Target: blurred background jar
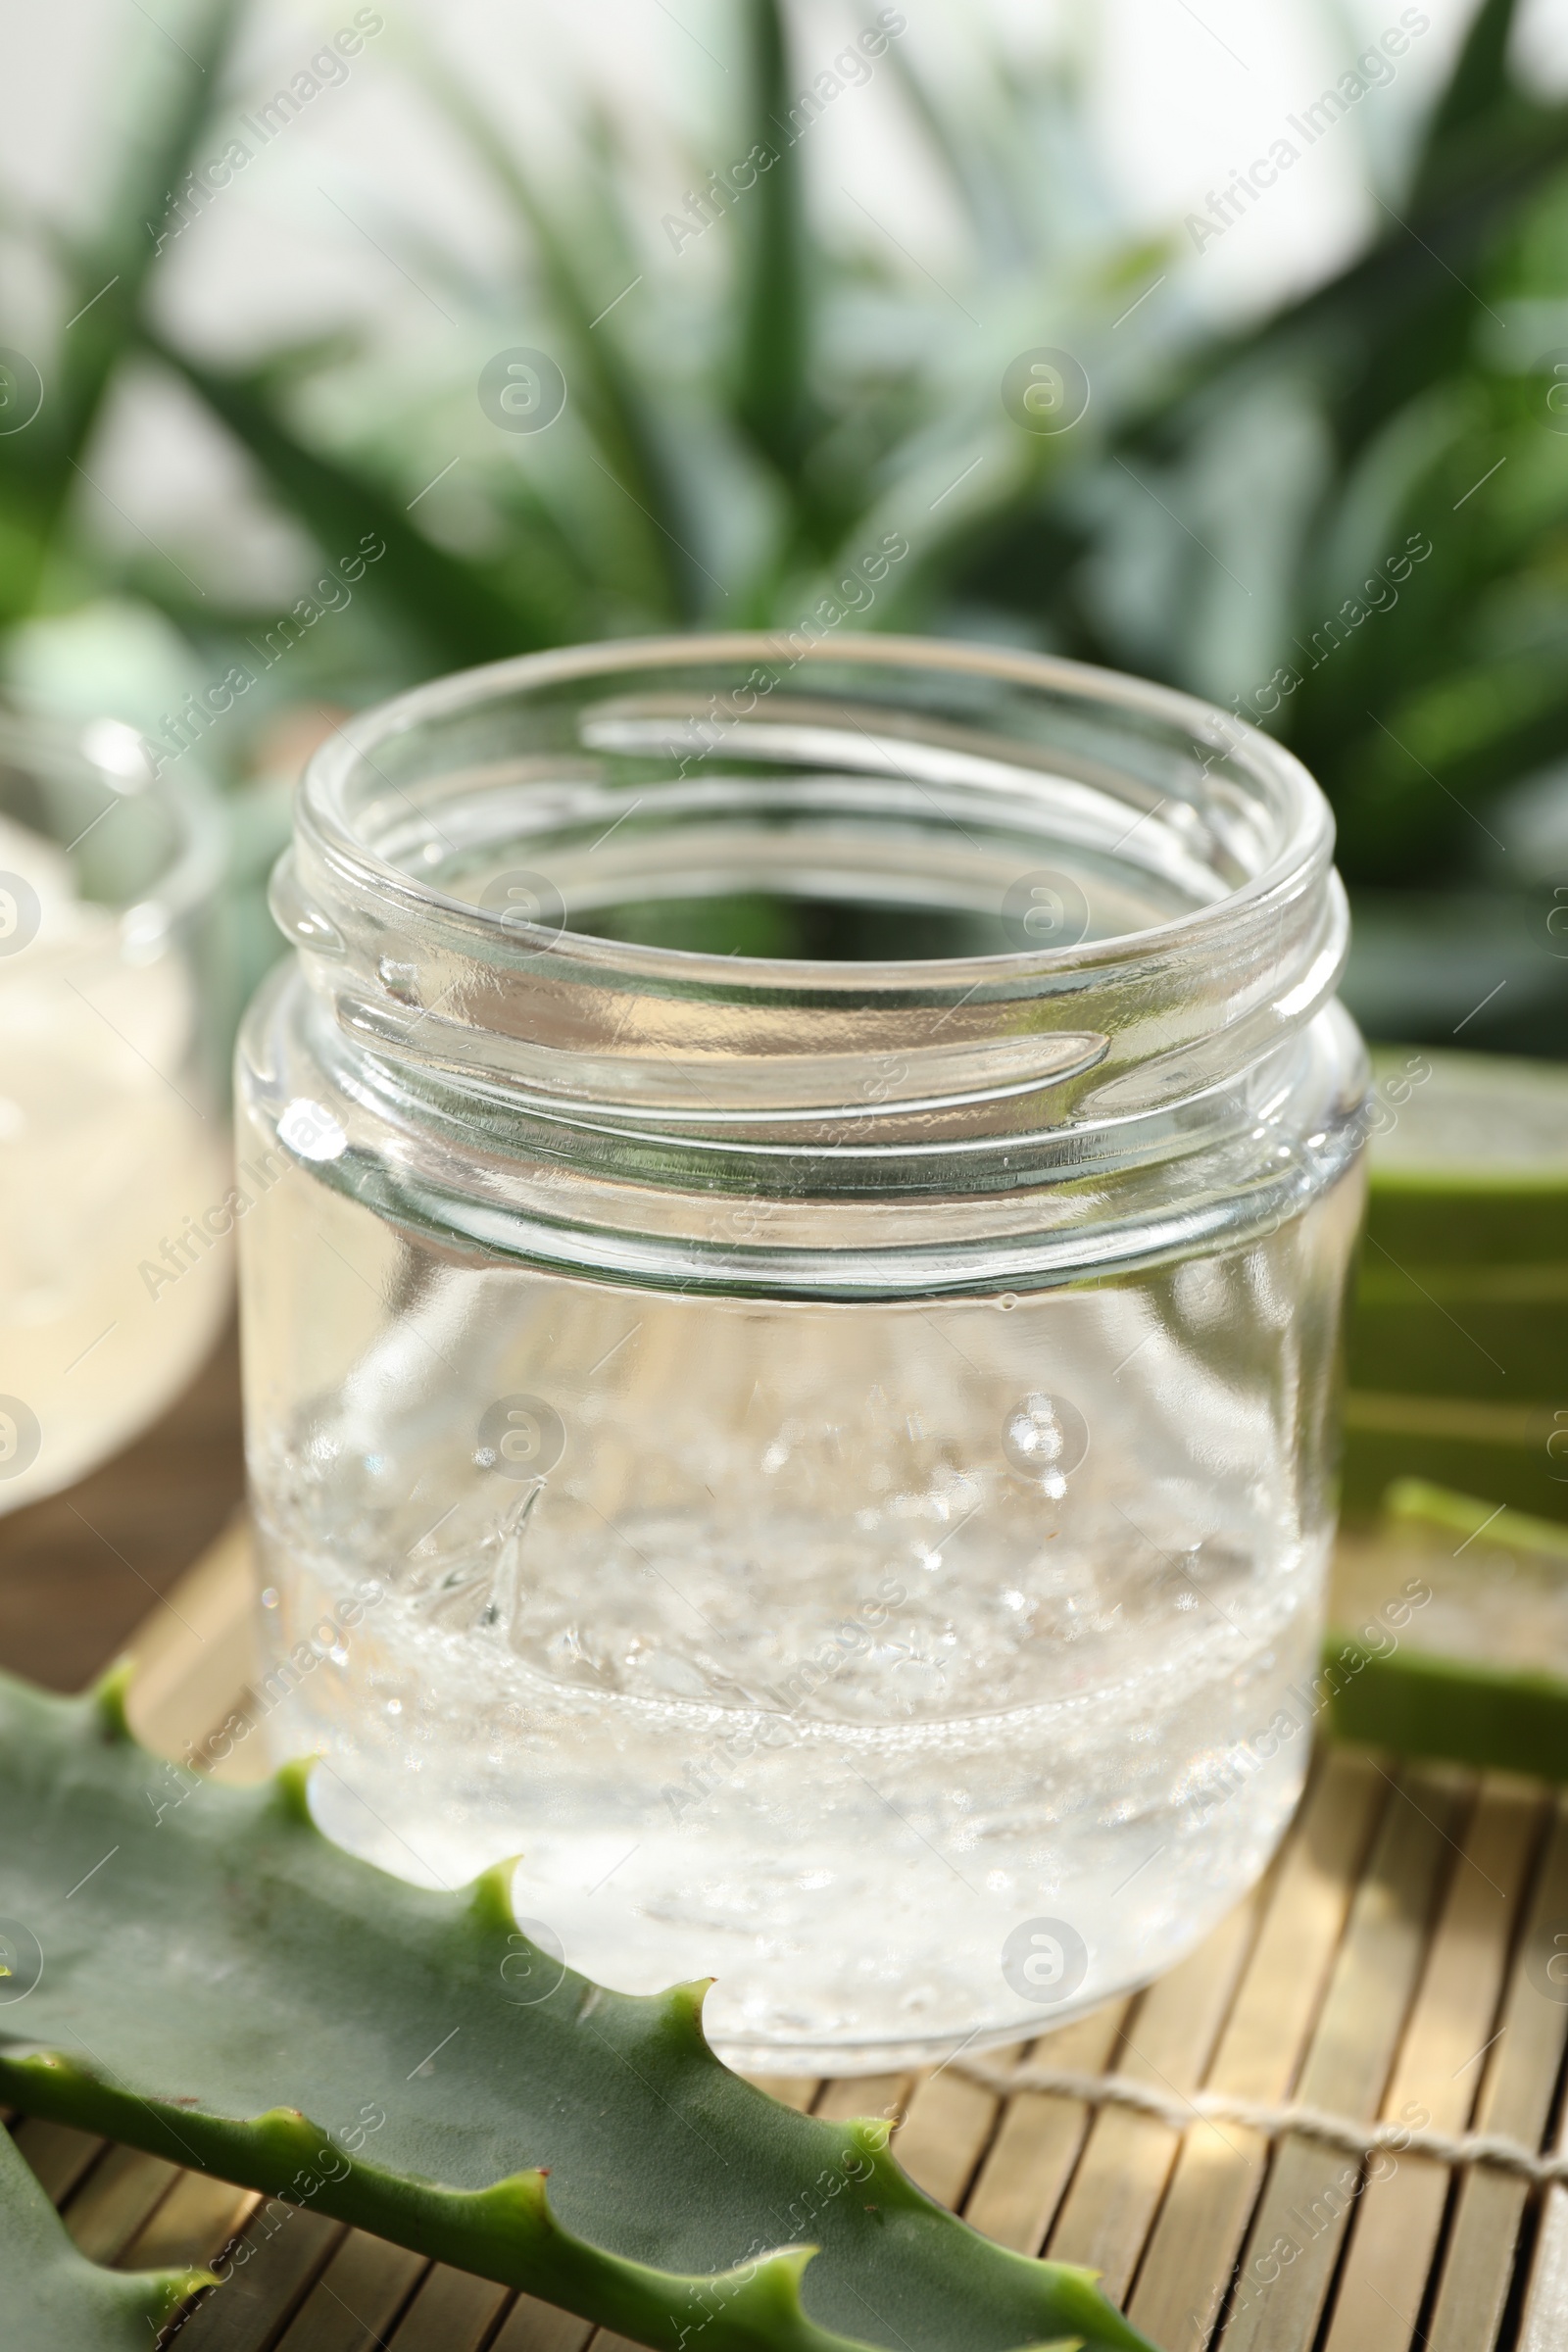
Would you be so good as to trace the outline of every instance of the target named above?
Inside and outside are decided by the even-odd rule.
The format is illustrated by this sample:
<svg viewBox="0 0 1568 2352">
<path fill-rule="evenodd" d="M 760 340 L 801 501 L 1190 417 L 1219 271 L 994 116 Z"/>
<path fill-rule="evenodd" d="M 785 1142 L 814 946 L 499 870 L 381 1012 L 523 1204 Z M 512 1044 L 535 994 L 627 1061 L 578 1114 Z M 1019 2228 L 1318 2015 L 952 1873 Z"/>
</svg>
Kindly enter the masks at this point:
<svg viewBox="0 0 1568 2352">
<path fill-rule="evenodd" d="M 624 1990 L 715 1973 L 709 2030 L 732 2060 L 809 2072 L 917 2063 L 974 2037 L 1025 2034 L 1164 1969 L 1239 1898 L 1265 1864 L 1300 1790 L 1333 1513 L 1334 1385 L 1341 1298 L 1358 1212 L 1364 1054 L 1334 995 L 1348 932 L 1327 805 L 1288 752 L 1200 702 L 1079 665 L 974 646 L 800 634 L 578 648 L 448 678 L 352 721 L 311 762 L 272 903 L 298 953 L 263 989 L 241 1032 L 240 1157 L 269 1180 L 241 1229 L 248 1449 L 264 1573 L 262 1711 L 276 1754 L 321 1751 L 312 1800 L 329 1833 L 399 1874 L 447 1886 L 520 1851 L 514 1900 L 539 1942 Z"/>
<path fill-rule="evenodd" d="M 232 1172 L 220 1059 L 231 999 L 212 922 L 222 850 L 202 789 L 168 766 L 160 774 L 137 730 L 110 717 L 72 727 L 0 710 L 0 1513 L 71 1484 L 152 1422 L 188 1382 L 216 1341 L 228 1307 Z"/>
</svg>

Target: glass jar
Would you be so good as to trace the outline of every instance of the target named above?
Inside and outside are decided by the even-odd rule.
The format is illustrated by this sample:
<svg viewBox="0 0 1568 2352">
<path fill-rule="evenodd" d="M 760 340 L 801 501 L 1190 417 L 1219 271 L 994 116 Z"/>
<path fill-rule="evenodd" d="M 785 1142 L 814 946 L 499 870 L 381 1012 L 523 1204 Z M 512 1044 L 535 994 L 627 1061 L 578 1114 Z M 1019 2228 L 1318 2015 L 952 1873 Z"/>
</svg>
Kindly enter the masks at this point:
<svg viewBox="0 0 1568 2352">
<path fill-rule="evenodd" d="M 223 1206 L 232 1179 L 221 1066 L 228 1012 L 213 917 L 222 859 L 216 813 L 196 787 L 172 768 L 159 773 L 135 730 L 108 717 L 77 730 L 0 709 L 0 1514 L 74 1482 L 161 1414 L 209 1354 L 229 1311 L 232 1272 L 219 1240 L 233 1220 Z"/>
<path fill-rule="evenodd" d="M 315 757 L 273 900 L 298 954 L 258 997 L 240 1047 L 241 1157 L 270 1177 L 241 1233 L 248 1444 L 264 1572 L 262 1706 L 277 1755 L 321 1750 L 312 1799 L 328 1833 L 397 1873 L 449 1886 L 516 1852 L 515 1906 L 539 1943 L 628 1991 L 711 1973 L 709 2031 L 732 2061 L 776 2071 L 878 2068 L 1038 2030 L 1167 1967 L 1263 1869 L 1301 1788 L 1333 1502 L 1333 1385 L 1342 1293 L 1358 1213 L 1363 1051 L 1334 995 L 1348 934 L 1327 806 L 1303 768 L 1272 741 L 1184 696 L 1070 663 L 952 643 L 737 636 L 608 645 L 528 658 L 435 683 L 361 718 Z"/>
</svg>

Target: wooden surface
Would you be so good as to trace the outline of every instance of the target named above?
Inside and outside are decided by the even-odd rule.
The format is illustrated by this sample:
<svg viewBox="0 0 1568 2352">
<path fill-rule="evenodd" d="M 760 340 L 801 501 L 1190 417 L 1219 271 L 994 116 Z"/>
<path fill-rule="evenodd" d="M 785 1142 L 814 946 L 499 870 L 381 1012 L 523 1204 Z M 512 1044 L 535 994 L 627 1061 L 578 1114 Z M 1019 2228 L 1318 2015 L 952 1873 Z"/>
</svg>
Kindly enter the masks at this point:
<svg viewBox="0 0 1568 2352">
<path fill-rule="evenodd" d="M 1533 1785 L 1344 1750 L 1319 1756 L 1303 1806 L 1266 1882 L 1190 1959 L 1146 1990 L 1047 2034 L 1032 2051 L 1043 2064 L 1130 2075 L 1185 2097 L 1200 2085 L 1270 2103 L 1295 2097 L 1347 2115 L 1506 2132 L 1537 2147 L 1558 2143 L 1568 2002 L 1552 1997 L 1544 1966 L 1568 1918 L 1568 1797 Z M 1183 2133 L 1136 2113 L 1027 2091 L 1003 2099 L 950 2068 L 928 2075 L 768 2085 L 819 2114 L 896 2116 L 896 2152 L 917 2181 L 1007 2246 L 1094 2265 L 1142 2329 L 1170 2352 L 1561 2352 L 1568 2343 L 1568 2191 L 1541 2200 L 1497 2170 L 1463 2173 L 1404 2153 L 1362 2167 L 1315 2142 L 1199 2123 Z M 100 2260 L 131 2265 L 206 2260 L 242 2230 L 252 2257 L 181 2319 L 184 2352 L 621 2352 L 621 2338 L 300 2210 L 258 2214 L 252 2195 L 52 2125 L 23 2121 L 16 2135 L 80 2243 Z M 132 1716 L 142 1736 L 172 1753 L 229 1711 L 247 1675 L 247 1544 L 238 1525 L 146 1619 Z M 13 1660 L 65 1662 L 92 1645 L 92 1664 L 119 1644 L 131 1596 L 41 1503 L 23 1556 L 49 1563 L 5 1622 Z M 216 1379 L 154 1437 L 138 1478 L 173 1459 L 190 1471 L 178 1507 L 187 1532 L 231 1498 L 233 1450 Z M 182 1537 L 159 1536 L 156 1510 L 106 1489 L 95 1509 L 153 1587 L 166 1590 Z M 49 1630 L 50 1578 L 78 1574 L 97 1613 L 90 1625 Z"/>
</svg>

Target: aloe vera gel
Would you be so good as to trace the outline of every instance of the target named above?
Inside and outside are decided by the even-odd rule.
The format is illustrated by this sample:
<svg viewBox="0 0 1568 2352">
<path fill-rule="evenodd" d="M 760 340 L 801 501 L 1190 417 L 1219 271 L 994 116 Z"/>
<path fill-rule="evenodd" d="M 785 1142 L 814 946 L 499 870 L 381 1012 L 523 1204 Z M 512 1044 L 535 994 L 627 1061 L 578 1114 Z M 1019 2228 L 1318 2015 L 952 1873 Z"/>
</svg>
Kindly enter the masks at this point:
<svg viewBox="0 0 1568 2352">
<path fill-rule="evenodd" d="M 0 708 L 0 1515 L 76 1482 L 160 1415 L 196 1374 L 230 1313 L 233 1179 L 218 1088 L 223 999 L 210 923 L 222 854 L 205 804 L 174 770 L 158 771 L 132 728 L 104 718 L 79 731 Z"/>
<path fill-rule="evenodd" d="M 767 2071 L 874 2068 L 1038 2031 L 1168 1966 L 1248 1890 L 1298 1797 L 1310 1737 L 1292 1690 L 1312 1673 L 1332 1518 L 1332 1392 L 1341 1296 L 1358 1210 L 1363 1054 L 1334 996 L 1347 931 L 1322 796 L 1280 748 L 1200 703 L 1072 664 L 954 645 L 796 637 L 658 641 L 529 658 L 422 688 L 337 735 L 309 770 L 273 903 L 298 951 L 253 1005 L 241 1047 L 241 1154 L 277 1172 L 242 1227 L 248 1435 L 262 1558 L 263 1714 L 278 1755 L 320 1749 L 312 1801 L 330 1835 L 406 1877 L 450 1887 L 515 1853 L 514 1904 L 536 1946 L 628 1991 L 711 1974 L 708 2027 L 727 2056 Z"/>
</svg>

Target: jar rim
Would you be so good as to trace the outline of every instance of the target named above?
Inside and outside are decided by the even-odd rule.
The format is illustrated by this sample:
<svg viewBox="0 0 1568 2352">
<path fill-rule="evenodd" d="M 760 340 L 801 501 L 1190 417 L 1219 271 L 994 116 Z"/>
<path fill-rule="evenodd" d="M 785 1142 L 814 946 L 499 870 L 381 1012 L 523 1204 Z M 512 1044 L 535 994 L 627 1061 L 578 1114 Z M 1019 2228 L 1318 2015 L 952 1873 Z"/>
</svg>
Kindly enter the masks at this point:
<svg viewBox="0 0 1568 2352">
<path fill-rule="evenodd" d="M 1027 1182 L 1028 1172 L 1153 1159 L 1248 1119 L 1339 982 L 1349 928 L 1327 804 L 1300 762 L 1253 727 L 1180 692 L 1059 659 L 955 642 L 874 635 L 808 643 L 764 632 L 617 641 L 515 658 L 419 687 L 337 731 L 308 767 L 271 903 L 336 1047 L 425 1106 L 450 1083 L 471 1118 L 532 1152 L 541 1133 L 650 1185 L 864 1183 Z M 628 938 L 567 927 L 570 910 L 768 890 L 783 869 L 785 898 L 854 906 L 848 941 L 872 954 L 838 961 L 648 945 L 640 913 Z M 939 945 L 975 939 L 981 951 L 874 960 L 902 914 L 925 905 Z M 648 813 L 591 863 L 645 802 Z"/>
<path fill-rule="evenodd" d="M 885 667 L 889 674 L 937 667 L 1163 723 L 1246 769 L 1272 801 L 1279 836 L 1267 861 L 1213 900 L 1147 925 L 1079 944 L 950 956 L 847 960 L 734 955 L 605 938 L 564 928 L 557 934 L 581 961 L 648 975 L 760 988 L 773 972 L 794 985 L 808 972 L 820 985 L 836 979 L 857 992 L 973 973 L 1092 973 L 1102 962 L 1195 949 L 1259 902 L 1330 863 L 1335 836 L 1334 816 L 1319 786 L 1299 759 L 1253 724 L 1179 689 L 1063 657 L 950 639 L 877 633 L 843 634 L 800 648 L 780 632 L 739 631 L 607 640 L 520 655 L 454 673 L 406 691 L 342 724 L 310 758 L 299 787 L 296 823 L 312 832 L 345 878 L 395 896 L 401 907 L 486 925 L 500 937 L 515 936 L 515 926 L 393 862 L 365 838 L 345 808 L 346 788 L 358 765 L 415 727 L 468 711 L 485 702 L 621 672 L 751 662 L 782 663 L 792 675 L 809 665 Z"/>
</svg>

